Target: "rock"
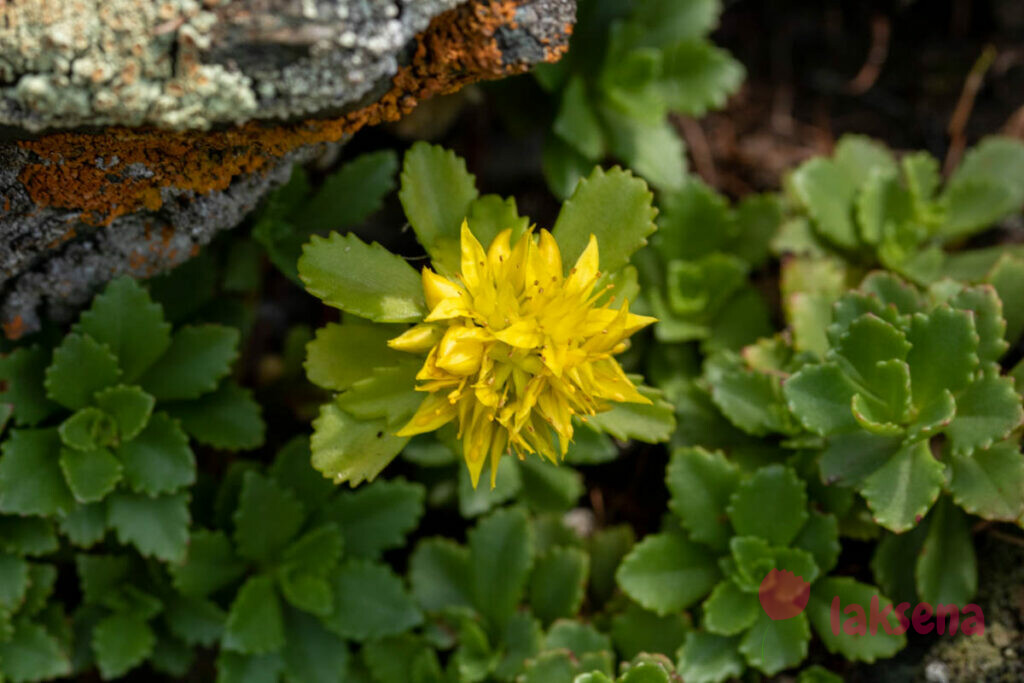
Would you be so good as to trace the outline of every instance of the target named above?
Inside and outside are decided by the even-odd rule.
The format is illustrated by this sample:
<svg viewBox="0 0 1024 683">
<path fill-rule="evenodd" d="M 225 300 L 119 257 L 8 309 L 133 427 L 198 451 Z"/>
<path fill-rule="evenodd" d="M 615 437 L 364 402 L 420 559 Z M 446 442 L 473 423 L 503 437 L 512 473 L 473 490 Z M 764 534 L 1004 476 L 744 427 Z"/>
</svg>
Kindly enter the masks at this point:
<svg viewBox="0 0 1024 683">
<path fill-rule="evenodd" d="M 557 60 L 564 52 L 575 15 L 574 0 L 140 0 L 27 0 L 0 7 L 0 236 L 0 317 L 5 335 L 12 339 L 38 328 L 41 314 L 64 321 L 103 283 L 122 272 L 145 278 L 185 261 L 218 232 L 236 226 L 265 193 L 285 181 L 293 164 L 313 158 L 324 144 L 338 142 L 364 126 L 398 119 L 427 97 L 456 91 L 470 82 L 523 72 L 536 62 Z"/>
<path fill-rule="evenodd" d="M 921 662 L 918 680 L 927 683 L 949 683 L 969 681 L 973 683 L 1010 683 L 1024 680 L 1024 548 L 992 536 L 987 536 L 979 546 L 979 593 L 975 601 L 982 609 L 985 621 L 984 634 L 966 635 L 959 633 L 953 637 L 941 637 Z"/>
</svg>

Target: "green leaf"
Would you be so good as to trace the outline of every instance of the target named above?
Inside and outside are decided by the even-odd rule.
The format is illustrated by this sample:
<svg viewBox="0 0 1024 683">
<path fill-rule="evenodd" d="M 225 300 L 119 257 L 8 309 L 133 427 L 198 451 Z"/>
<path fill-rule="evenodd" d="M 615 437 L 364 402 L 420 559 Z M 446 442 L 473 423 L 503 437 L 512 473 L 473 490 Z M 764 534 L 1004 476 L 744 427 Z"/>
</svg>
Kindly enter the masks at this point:
<svg viewBox="0 0 1024 683">
<path fill-rule="evenodd" d="M 970 311 L 973 315 L 979 338 L 978 355 L 982 364 L 998 361 L 1010 346 L 1006 340 L 1008 324 L 1003 315 L 1011 316 L 1015 307 L 1011 303 L 1004 306 L 1004 302 L 1014 302 L 1017 295 L 1007 291 L 1006 298 L 1002 298 L 995 287 L 987 285 L 980 285 L 963 289 L 950 300 L 950 304 L 959 309 Z"/>
<path fill-rule="evenodd" d="M 59 640 L 40 625 L 23 619 L 15 623 L 11 637 L 0 644 L 0 660 L 6 678 L 14 683 L 48 680 L 71 675 L 71 664 L 66 649 Z"/>
<path fill-rule="evenodd" d="M 266 575 L 256 575 L 248 579 L 239 590 L 237 595 L 231 605 L 226 621 L 222 644 L 225 649 L 246 654 L 262 654 L 279 651 L 285 645 L 284 625 L 280 602 L 274 589 L 273 579 Z"/>
<path fill-rule="evenodd" d="M 87 336 L 75 333 L 66 336 L 61 344 L 54 350 L 52 362 L 45 372 L 44 385 L 49 398 L 72 410 L 77 410 L 91 403 L 94 393 L 116 383 L 121 375 L 117 360 L 108 347 Z"/>
<path fill-rule="evenodd" d="M 943 234 L 954 235 L 967 234 L 998 220 L 1008 213 L 1019 210 L 1024 201 L 1024 184 L 1019 181 L 1024 170 L 1024 148 L 1019 141 L 1011 138 L 993 136 L 986 139 L 969 151 L 948 182 L 944 196 L 950 207 L 947 223 L 943 228 Z M 979 190 L 986 187 L 990 188 L 982 194 Z"/>
<path fill-rule="evenodd" d="M 361 420 L 384 418 L 390 430 L 400 429 L 411 419 L 424 399 L 423 393 L 416 390 L 416 376 L 419 369 L 419 364 L 405 362 L 399 366 L 374 369 L 372 376 L 355 382 L 349 389 L 335 399 L 335 404 L 344 411 Z"/>
<path fill-rule="evenodd" d="M 470 588 L 474 603 L 479 611 L 495 623 L 502 623 L 515 609 L 523 595 L 533 562 L 531 529 L 524 511 L 517 508 L 507 508 L 499 510 L 480 520 L 468 534 L 468 543 L 471 554 L 471 575 Z"/>
<path fill-rule="evenodd" d="M 823 667 L 818 665 L 805 668 L 797 675 L 796 683 L 843 683 L 843 677 L 829 671 Z"/>
<path fill-rule="evenodd" d="M 852 207 L 856 195 L 857 187 L 838 164 L 829 159 L 817 157 L 803 164 L 794 171 L 790 178 L 790 184 L 798 200 L 806 209 L 819 233 L 835 246 L 846 249 L 853 249 L 859 246 L 858 234 L 853 219 Z"/>
<path fill-rule="evenodd" d="M 234 538 L 239 554 L 243 557 L 258 562 L 269 560 L 277 555 L 301 528 L 306 513 L 303 505 L 291 492 L 282 488 L 272 480 L 252 470 L 244 474 L 238 505 L 233 517 L 235 527 Z"/>
<path fill-rule="evenodd" d="M 1015 439 L 998 443 L 987 449 L 977 449 L 969 456 L 953 455 L 950 461 L 952 477 L 949 486 L 953 499 L 969 513 L 985 518 L 1011 521 L 1018 518 L 1024 508 L 1024 458 Z"/>
<path fill-rule="evenodd" d="M 209 647 L 213 646 L 222 634 L 226 617 L 225 612 L 213 601 L 204 599 L 177 596 L 167 601 L 164 612 L 167 624 L 171 632 L 187 645 Z"/>
<path fill-rule="evenodd" d="M 549 651 L 543 653 L 535 659 L 529 660 L 526 664 L 525 672 L 516 679 L 518 683 L 560 683 L 573 680 L 575 669 L 572 661 L 566 652 L 559 651 Z"/>
<path fill-rule="evenodd" d="M 251 391 L 241 387 L 232 381 L 224 381 L 216 390 L 192 401 L 168 405 L 167 409 L 171 416 L 178 420 L 186 432 L 199 442 L 219 449 L 232 450 L 249 450 L 261 446 L 264 440 L 265 426 L 260 405 L 253 399 Z"/>
<path fill-rule="evenodd" d="M 854 428 L 856 424 L 851 408 L 851 402 L 857 391 L 856 385 L 833 362 L 814 365 L 806 365 L 783 383 L 783 392 L 792 411 L 806 428 L 817 434 L 824 435 L 845 431 Z"/>
<path fill-rule="evenodd" d="M 468 467 L 458 467 L 458 476 L 457 492 L 460 514 L 466 518 L 479 516 L 512 499 L 520 493 L 522 486 L 521 463 L 515 458 L 504 457 L 499 459 L 498 470 L 494 489 L 487 486 L 478 486 L 474 488 Z M 490 481 L 490 464 L 486 463 L 481 473 L 481 480 Z"/>
<path fill-rule="evenodd" d="M 100 672 L 104 679 L 117 678 L 140 664 L 152 654 L 156 641 L 156 637 L 146 621 L 135 615 L 124 613 L 116 613 L 106 617 L 97 623 L 92 633 L 92 644 Z"/>
<path fill-rule="evenodd" d="M 308 683 L 342 683 L 349 659 L 349 652 L 344 643 L 324 628 L 318 620 L 297 610 L 290 609 L 285 611 L 286 644 L 283 653 L 288 679 Z"/>
<path fill-rule="evenodd" d="M 371 377 L 376 368 L 393 366 L 409 359 L 407 354 L 390 349 L 386 342 L 402 332 L 389 326 L 358 323 L 329 324 L 317 330 L 315 339 L 307 344 L 307 355 L 304 368 L 310 381 L 325 389 L 343 391 L 358 381 Z"/>
<path fill-rule="evenodd" d="M 672 614 L 665 616 L 659 616 L 630 602 L 624 612 L 615 615 L 612 619 L 611 633 L 616 649 L 624 659 L 631 659 L 643 652 L 658 653 L 668 656 L 673 656 L 683 644 L 686 634 L 690 630 L 688 619 L 680 614 Z"/>
<path fill-rule="evenodd" d="M 1024 415 L 1021 405 L 1021 396 L 1015 391 L 1013 379 L 987 375 L 969 385 L 956 399 L 957 409 L 956 416 L 944 432 L 950 439 L 953 455 L 967 455 L 976 450 L 989 448 L 994 443 L 1004 438 L 1014 429 L 1020 425 Z"/>
<path fill-rule="evenodd" d="M 793 433 L 799 431 L 783 396 L 782 385 L 778 377 L 764 372 L 751 371 L 741 367 L 720 366 L 712 361 L 705 364 L 705 377 L 710 385 L 712 399 L 728 420 L 748 434 L 760 436 L 772 433 Z"/>
<path fill-rule="evenodd" d="M 580 181 L 591 171 L 594 165 L 559 137 L 549 132 L 545 137 L 542 152 L 542 171 L 549 188 L 556 197 L 563 200 L 571 195 Z"/>
<path fill-rule="evenodd" d="M 50 364 L 50 352 L 39 345 L 17 348 L 0 358 L 0 380 L 4 389 L 0 392 L 0 401 L 9 403 L 13 408 L 13 413 L 16 423 L 20 425 L 35 425 L 59 408 L 47 397 L 44 385 L 44 375 L 46 367 Z"/>
<path fill-rule="evenodd" d="M 378 683 L 435 683 L 441 680 L 440 664 L 433 649 L 423 638 L 408 634 L 401 635 L 368 642 L 364 645 L 361 655 L 372 676 L 372 680 Z M 371 680 L 368 673 L 367 680 Z"/>
<path fill-rule="evenodd" d="M 577 657 L 585 654 L 610 650 L 612 646 L 610 638 L 597 630 L 594 626 L 571 620 L 561 620 L 551 626 L 544 640 L 544 648 L 548 650 L 567 650 Z"/>
<path fill-rule="evenodd" d="M 59 522 L 61 533 L 69 539 L 72 543 L 81 547 L 90 547 L 102 539 L 106 530 L 106 510 L 104 504 L 96 503 L 92 504 L 76 504 Z"/>
<path fill-rule="evenodd" d="M 731 495 L 727 512 L 737 534 L 759 536 L 773 545 L 786 546 L 794 539 L 808 518 L 806 488 L 804 484 L 791 469 L 778 465 L 772 465 L 760 469 L 740 484 Z"/>
<path fill-rule="evenodd" d="M 268 472 L 276 482 L 290 491 L 311 510 L 318 510 L 336 491 L 335 486 L 312 467 L 310 460 L 309 440 L 307 436 L 296 436 L 288 442 L 279 450 Z"/>
<path fill-rule="evenodd" d="M 246 566 L 235 554 L 229 541 L 224 532 L 199 529 L 192 532 L 184 562 L 170 565 L 169 569 L 175 589 L 186 596 L 197 597 L 204 597 L 235 581 L 244 574 Z"/>
<path fill-rule="evenodd" d="M 720 452 L 710 452 L 698 447 L 675 450 L 666 471 L 666 483 L 670 493 L 669 508 L 678 515 L 693 540 L 706 544 L 719 551 L 724 551 L 728 546 L 728 540 L 732 535 L 726 512 L 730 497 L 740 480 L 739 469 Z"/>
<path fill-rule="evenodd" d="M 123 470 L 121 463 L 106 448 L 98 448 L 87 451 L 65 448 L 60 448 L 60 466 L 69 487 L 77 501 L 81 503 L 97 502 L 113 490 L 121 479 Z"/>
<path fill-rule="evenodd" d="M 413 599 L 407 593 L 401 581 L 388 567 L 363 560 L 349 560 L 331 576 L 335 602 L 333 613 L 323 621 L 327 628 L 340 636 L 361 642 L 371 639 L 399 634 L 420 624 L 423 618 Z"/>
<path fill-rule="evenodd" d="M 151 498 L 142 494 L 126 493 L 115 493 L 108 498 L 108 523 L 115 531 L 120 542 L 134 545 L 144 557 L 152 557 L 169 562 L 182 562 L 187 551 L 190 516 L 188 508 L 188 493 L 182 493 Z"/>
<path fill-rule="evenodd" d="M 283 660 L 277 653 L 250 656 L 228 651 L 222 648 L 216 660 L 217 676 L 216 683 L 278 683 L 284 664 Z"/>
<path fill-rule="evenodd" d="M 862 635 L 846 633 L 844 626 L 851 613 L 844 613 L 848 606 L 857 604 L 867 616 L 871 611 L 872 600 L 877 598 L 879 614 L 892 605 L 891 601 L 881 595 L 876 587 L 861 583 L 847 577 L 826 577 L 813 585 L 806 611 L 816 633 L 831 653 L 841 653 L 845 658 L 855 661 L 873 662 L 879 658 L 888 658 L 905 647 L 907 638 L 902 634 L 888 633 L 880 622 L 875 633 L 868 632 Z M 840 603 L 836 606 L 842 611 L 840 628 L 837 634 L 832 630 L 831 607 L 835 598 Z M 890 610 L 887 620 L 892 630 L 899 627 L 898 617 Z"/>
<path fill-rule="evenodd" d="M 352 226 L 361 222 L 381 208 L 384 198 L 395 188 L 394 178 L 398 164 L 394 150 L 381 150 L 363 154 L 345 163 L 335 172 L 328 176 L 310 199 L 296 206 L 291 216 L 295 223 L 307 234 Z M 298 250 L 293 255 L 298 256 Z"/>
<path fill-rule="evenodd" d="M 52 523 L 47 520 L 31 517 L 0 516 L 0 549 L 7 552 L 23 556 L 31 556 L 44 555 L 54 551 L 58 548 L 58 541 Z"/>
<path fill-rule="evenodd" d="M 645 608 L 661 615 L 687 608 L 709 592 L 720 578 L 716 561 L 708 550 L 687 540 L 679 534 L 665 533 L 649 536 L 636 545 L 623 561 L 617 572 L 617 579 L 620 586 L 628 595 Z"/>
<path fill-rule="evenodd" d="M 368 245 L 355 236 L 332 233 L 327 239 L 314 235 L 304 247 L 303 254 L 298 263 L 299 275 L 309 292 L 331 306 L 376 322 L 413 322 L 419 320 L 427 313 L 420 278 L 414 269 L 400 257 L 376 243 Z"/>
<path fill-rule="evenodd" d="M 654 219 L 656 212 L 652 205 L 653 196 L 643 181 L 618 168 L 606 172 L 596 167 L 590 176 L 580 181 L 572 195 L 563 205 L 552 231 L 560 246 L 565 270 L 569 270 L 587 245 L 592 233 L 597 237 L 600 255 L 600 269 L 604 272 L 615 272 L 627 264 L 632 254 L 647 243 L 647 237 L 655 231 Z"/>
<path fill-rule="evenodd" d="M 589 100 L 585 80 L 579 76 L 573 76 L 562 91 L 559 108 L 552 125 L 552 130 L 581 154 L 592 161 L 599 161 L 605 154 L 605 142 L 600 121 Z"/>
<path fill-rule="evenodd" d="M 415 529 L 424 510 L 425 491 L 422 485 L 411 483 L 401 479 L 376 481 L 356 491 L 339 494 L 322 513 L 323 518 L 336 523 L 342 531 L 347 556 L 374 559 L 378 558 L 384 550 L 401 546 L 407 534 Z"/>
<path fill-rule="evenodd" d="M 284 551 L 280 566 L 285 570 L 294 570 L 311 574 L 323 575 L 331 572 L 335 567 L 342 554 L 344 546 L 344 540 L 338 525 L 331 523 L 326 523 L 310 530 L 288 546 Z"/>
<path fill-rule="evenodd" d="M 611 152 L 630 168 L 657 188 L 666 191 L 680 190 L 686 182 L 686 151 L 685 144 L 673 125 L 668 119 L 653 121 L 632 116 L 614 107 L 605 107 L 600 111 L 606 122 Z"/>
<path fill-rule="evenodd" d="M 96 406 L 111 416 L 117 425 L 119 435 L 122 441 L 127 441 L 136 437 L 147 424 L 155 404 L 155 399 L 137 387 L 121 385 L 97 392 L 95 396 Z"/>
<path fill-rule="evenodd" d="M 28 562 L 22 558 L 7 554 L 0 554 L 0 610 L 12 612 L 19 607 L 24 599 L 29 586 L 29 574 L 30 566 Z"/>
<path fill-rule="evenodd" d="M 130 382 L 139 376 L 158 358 L 165 352 L 170 344 L 171 326 L 165 321 L 162 308 L 152 301 L 147 291 L 130 277 L 122 276 L 110 282 L 102 293 L 95 297 L 89 310 L 83 312 L 77 324 L 72 328 L 74 332 L 86 335 L 106 346 L 112 351 L 117 360 L 125 381 Z"/>
<path fill-rule="evenodd" d="M 607 463 L 618 457 L 619 451 L 612 440 L 607 436 L 596 431 L 583 424 L 575 428 L 573 440 L 565 457 L 565 462 L 574 466 Z"/>
<path fill-rule="evenodd" d="M 774 621 L 767 614 L 762 613 L 756 624 L 748 631 L 741 641 L 739 649 L 749 664 L 766 674 L 771 675 L 800 663 L 807 655 L 811 633 L 807 615 L 803 613 L 785 620 Z"/>
<path fill-rule="evenodd" d="M 738 650 L 740 637 L 725 637 L 701 631 L 693 631 L 686 635 L 685 643 L 679 653 L 678 672 L 689 683 L 721 683 L 730 678 L 740 677 L 746 666 Z"/>
<path fill-rule="evenodd" d="M 527 612 L 515 612 L 505 623 L 503 636 L 504 644 L 504 656 L 495 668 L 494 675 L 502 680 L 512 680 L 523 671 L 524 661 L 535 656 L 543 647 L 540 623 Z"/>
<path fill-rule="evenodd" d="M 502 231 L 506 229 L 512 229 L 511 241 L 515 243 L 528 227 L 530 222 L 528 217 L 520 216 L 514 198 L 503 198 L 497 195 L 491 194 L 479 197 L 471 203 L 467 220 L 471 231 L 485 248 L 489 246 L 495 237 Z"/>
<path fill-rule="evenodd" d="M 460 226 L 469 213 L 469 206 L 478 196 L 474 176 L 467 171 L 465 161 L 449 150 L 423 142 L 416 142 L 406 153 L 403 165 L 399 197 L 406 215 L 416 234 L 419 242 L 426 249 L 437 267 L 449 274 L 460 271 Z"/>
<path fill-rule="evenodd" d="M 583 478 L 580 473 L 570 467 L 561 467 L 537 458 L 527 458 L 519 463 L 522 485 L 520 492 L 520 500 L 533 510 L 540 512 L 559 512 L 568 510 L 575 505 L 584 492 Z"/>
<path fill-rule="evenodd" d="M 927 441 L 923 440 L 903 447 L 881 467 L 865 479 L 861 491 L 877 523 L 897 533 L 910 529 L 925 515 L 937 498 L 945 479 L 943 464 L 933 457 Z"/>
<path fill-rule="evenodd" d="M 49 516 L 69 512 L 74 506 L 74 499 L 66 483 L 59 464 L 60 438 L 56 429 L 43 429 L 35 430 L 20 429 L 11 431 L 0 447 L 0 510 L 12 514 Z"/>
<path fill-rule="evenodd" d="M 310 442 L 313 466 L 326 477 L 330 477 L 338 484 L 348 482 L 350 486 L 356 486 L 367 480 L 373 480 L 395 457 L 409 441 L 408 437 L 393 436 L 388 430 L 385 419 L 362 421 L 343 411 L 335 403 L 326 403 L 320 407 L 320 414 L 313 422 L 313 436 Z"/>
<path fill-rule="evenodd" d="M 633 439 L 647 443 L 659 443 L 669 440 L 676 427 L 674 406 L 663 399 L 660 391 L 644 386 L 638 386 L 640 393 L 650 400 L 652 404 L 626 403 L 615 404 L 610 410 L 588 417 L 588 427 L 606 433 L 619 440 Z"/>
<path fill-rule="evenodd" d="M 950 604 L 962 606 L 970 602 L 978 589 L 978 570 L 971 531 L 966 514 L 954 506 L 947 496 L 937 503 L 930 517 L 928 533 L 916 562 L 915 575 L 918 593 L 922 600 L 933 605 Z"/>
<path fill-rule="evenodd" d="M 533 611 L 543 623 L 548 624 L 559 618 L 571 618 L 576 614 L 582 605 L 587 581 L 588 559 L 586 552 L 575 548 L 563 547 L 554 547 L 538 557 L 532 572 L 529 587 L 529 601 Z"/>
<path fill-rule="evenodd" d="M 914 404 L 920 409 L 938 399 L 945 389 L 956 394 L 970 383 L 972 375 L 978 366 L 978 349 L 979 339 L 972 314 L 940 305 L 928 315 L 918 313 L 913 317 L 907 339 L 913 346 L 907 354 L 907 362 L 910 367 Z"/>
<path fill-rule="evenodd" d="M 196 472 L 195 457 L 188 443 L 188 438 L 175 421 L 161 411 L 153 416 L 144 430 L 132 440 L 122 444 L 116 452 L 124 467 L 125 478 L 132 490 L 152 496 L 172 492 L 195 483 Z"/>
<path fill-rule="evenodd" d="M 423 610 L 430 611 L 439 611 L 448 607 L 472 607 L 472 598 L 470 592 L 471 579 L 470 558 L 469 550 L 446 538 L 427 538 L 418 543 L 409 561 L 409 577 L 413 595 Z"/>
<path fill-rule="evenodd" d="M 838 560 L 841 549 L 839 538 L 839 526 L 836 517 L 830 514 L 825 514 L 812 510 L 808 520 L 792 543 L 794 547 L 805 550 L 811 553 L 822 574 L 826 574 L 834 568 Z"/>
<path fill-rule="evenodd" d="M 661 46 L 678 40 L 701 38 L 716 27 L 721 9 L 720 4 L 714 0 L 691 0 L 681 4 L 674 0 L 647 0 L 631 8 L 630 22 L 642 26 L 644 45 Z"/>
<path fill-rule="evenodd" d="M 1005 336 L 1008 341 L 1015 342 L 1024 334 L 1024 305 L 1020 302 L 1024 301 L 1024 260 L 1010 255 L 1006 255 L 999 259 L 985 279 L 995 289 L 1002 304 L 1001 310 L 1005 318 Z M 998 356 L 994 356 L 990 360 L 998 360 Z M 1002 341 L 1002 335 L 998 338 Z"/>
<path fill-rule="evenodd" d="M 75 412 L 58 427 L 58 431 L 65 446 L 83 451 L 94 450 L 100 447 L 111 445 L 117 441 L 116 426 L 111 418 L 102 411 L 97 408 L 89 406 Z"/>
<path fill-rule="evenodd" d="M 702 606 L 703 616 L 703 627 L 711 633 L 727 636 L 740 634 L 754 625 L 761 613 L 760 604 L 754 594 L 744 591 L 733 581 L 728 578 L 717 584 Z"/>
<path fill-rule="evenodd" d="M 745 75 L 744 67 L 726 51 L 713 45 L 708 40 L 682 40 L 665 49 L 661 77 L 656 85 L 670 110 L 689 116 L 701 116 L 711 109 L 718 109 L 725 105 L 728 96 L 737 91 Z"/>
<path fill-rule="evenodd" d="M 631 526 L 623 524 L 597 530 L 588 540 L 587 547 L 590 563 L 589 575 L 592 598 L 599 604 L 611 598 L 616 587 L 615 574 L 619 565 L 634 544 L 635 539 L 633 530 Z"/>
<path fill-rule="evenodd" d="M 214 390 L 222 378 L 229 373 L 231 364 L 238 355 L 239 331 L 233 328 L 220 325 L 208 324 L 180 327 L 173 336 L 170 347 L 139 379 L 140 386 L 160 401 L 192 399 Z"/>
</svg>

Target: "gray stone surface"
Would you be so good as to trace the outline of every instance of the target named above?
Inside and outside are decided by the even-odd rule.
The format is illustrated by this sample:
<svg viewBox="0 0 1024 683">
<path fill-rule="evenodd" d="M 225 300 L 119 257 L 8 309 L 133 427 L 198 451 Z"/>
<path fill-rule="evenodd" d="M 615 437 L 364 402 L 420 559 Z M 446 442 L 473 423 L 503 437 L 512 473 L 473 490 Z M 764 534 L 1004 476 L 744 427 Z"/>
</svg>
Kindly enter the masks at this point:
<svg viewBox="0 0 1024 683">
<path fill-rule="evenodd" d="M 309 159 L 356 128 L 407 112 L 420 98 L 558 57 L 576 15 L 574 0 L 152 0 L 21 0 L 0 5 L 0 141 L 0 210 L 0 324 L 12 339 L 37 329 L 42 315 L 65 321 L 105 282 L 123 272 L 146 278 L 183 262 L 221 231 L 236 226 L 267 192 L 287 180 L 292 164 Z M 444 12 L 457 20 L 438 29 L 424 60 L 440 58 L 451 77 L 414 60 L 419 34 Z"/>
</svg>

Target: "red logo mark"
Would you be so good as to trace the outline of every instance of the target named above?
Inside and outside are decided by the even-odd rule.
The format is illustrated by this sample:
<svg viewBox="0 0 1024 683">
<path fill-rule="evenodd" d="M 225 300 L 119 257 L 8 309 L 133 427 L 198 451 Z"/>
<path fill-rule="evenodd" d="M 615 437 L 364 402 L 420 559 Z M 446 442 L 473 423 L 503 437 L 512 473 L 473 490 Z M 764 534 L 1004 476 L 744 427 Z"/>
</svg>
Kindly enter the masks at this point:
<svg viewBox="0 0 1024 683">
<path fill-rule="evenodd" d="M 810 584 L 800 577 L 787 570 L 780 571 L 774 568 L 766 575 L 759 588 L 759 600 L 764 610 L 772 620 L 785 620 L 796 616 L 802 612 L 806 606 L 809 598 Z"/>
</svg>

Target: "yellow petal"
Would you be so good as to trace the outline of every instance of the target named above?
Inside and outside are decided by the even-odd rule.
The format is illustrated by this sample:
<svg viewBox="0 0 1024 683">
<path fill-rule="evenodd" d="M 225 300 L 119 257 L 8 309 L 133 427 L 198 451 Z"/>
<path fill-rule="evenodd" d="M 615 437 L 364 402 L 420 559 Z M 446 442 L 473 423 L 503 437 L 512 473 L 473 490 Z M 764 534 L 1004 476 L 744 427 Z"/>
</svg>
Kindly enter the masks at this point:
<svg viewBox="0 0 1024 683">
<path fill-rule="evenodd" d="M 412 327 L 399 336 L 388 341 L 388 346 L 396 350 L 413 353 L 428 351 L 441 339 L 444 329 L 436 325 L 420 324 Z"/>
<path fill-rule="evenodd" d="M 496 339 L 516 348 L 527 349 L 531 349 L 540 345 L 543 340 L 535 322 L 528 320 L 520 320 L 508 327 L 494 333 Z"/>
<path fill-rule="evenodd" d="M 591 233 L 587 246 L 581 254 L 575 264 L 571 269 L 565 285 L 566 293 L 573 295 L 588 295 L 599 277 L 599 249 L 596 237 Z"/>
<path fill-rule="evenodd" d="M 448 328 L 437 347 L 436 365 L 443 370 L 458 376 L 470 376 L 479 370 L 485 352 L 484 341 L 486 333 L 480 328 L 461 326 L 454 326 Z"/>
<path fill-rule="evenodd" d="M 509 263 L 512 253 L 510 241 L 511 237 L 511 229 L 504 229 L 493 240 L 488 249 L 488 261 L 491 269 L 495 274 L 496 279 L 501 280 L 503 279 L 504 270 Z"/>
<path fill-rule="evenodd" d="M 439 302 L 424 319 L 424 322 L 434 322 L 452 319 L 462 317 L 470 317 L 472 312 L 463 301 L 461 297 L 445 299 Z"/>
<path fill-rule="evenodd" d="M 426 301 L 429 308 L 433 309 L 444 300 L 451 299 L 460 299 L 464 292 L 461 287 L 444 277 L 436 273 L 429 268 L 425 267 L 422 270 L 422 282 Z"/>
<path fill-rule="evenodd" d="M 456 414 L 456 409 L 443 394 L 430 394 L 425 398 L 412 418 L 400 431 L 396 432 L 396 436 L 410 436 L 435 430 L 439 428 L 454 418 Z"/>
<path fill-rule="evenodd" d="M 468 290 L 472 292 L 478 288 L 483 280 L 487 264 L 487 258 L 482 246 L 469 229 L 468 223 L 464 219 L 461 229 L 461 273 L 462 279 Z"/>
</svg>

